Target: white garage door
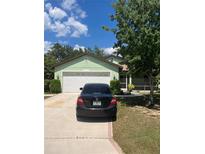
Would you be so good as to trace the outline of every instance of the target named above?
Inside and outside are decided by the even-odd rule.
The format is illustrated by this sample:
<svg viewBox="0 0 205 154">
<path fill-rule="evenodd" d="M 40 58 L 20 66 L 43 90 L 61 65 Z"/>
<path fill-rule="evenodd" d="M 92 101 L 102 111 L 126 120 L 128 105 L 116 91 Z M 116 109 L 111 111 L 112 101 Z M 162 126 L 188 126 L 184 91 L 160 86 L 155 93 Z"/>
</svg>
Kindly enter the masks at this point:
<svg viewBox="0 0 205 154">
<path fill-rule="evenodd" d="M 82 87 L 87 83 L 104 83 L 109 84 L 110 82 L 110 72 L 63 72 L 63 92 L 80 92 L 80 87 Z"/>
</svg>

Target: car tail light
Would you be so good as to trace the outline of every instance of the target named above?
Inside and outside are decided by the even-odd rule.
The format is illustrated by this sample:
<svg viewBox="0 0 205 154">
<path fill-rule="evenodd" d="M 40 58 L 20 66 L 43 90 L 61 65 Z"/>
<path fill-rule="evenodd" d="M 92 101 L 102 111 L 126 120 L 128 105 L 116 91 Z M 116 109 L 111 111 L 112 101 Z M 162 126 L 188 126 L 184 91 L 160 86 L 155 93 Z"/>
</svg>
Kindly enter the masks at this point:
<svg viewBox="0 0 205 154">
<path fill-rule="evenodd" d="M 117 105 L 117 99 L 113 97 L 111 101 L 110 105 Z"/>
<path fill-rule="evenodd" d="M 77 105 L 82 106 L 84 103 L 82 98 L 80 97 L 78 97 L 77 101 Z"/>
</svg>

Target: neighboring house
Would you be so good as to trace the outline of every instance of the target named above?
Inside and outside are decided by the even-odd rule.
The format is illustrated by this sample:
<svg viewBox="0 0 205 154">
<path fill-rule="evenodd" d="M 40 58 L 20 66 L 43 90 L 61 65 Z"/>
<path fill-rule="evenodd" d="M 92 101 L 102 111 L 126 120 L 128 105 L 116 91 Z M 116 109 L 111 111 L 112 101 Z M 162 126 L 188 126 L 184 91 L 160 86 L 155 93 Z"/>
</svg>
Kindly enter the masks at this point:
<svg viewBox="0 0 205 154">
<path fill-rule="evenodd" d="M 62 91 L 63 92 L 80 92 L 79 88 L 84 86 L 84 84 L 89 83 L 105 83 L 110 84 L 110 81 L 114 79 L 122 81 L 121 82 L 121 88 L 126 90 L 129 83 L 132 83 L 132 80 L 131 75 L 127 75 L 128 67 L 125 65 L 118 64 L 122 62 L 123 62 L 123 58 L 112 55 L 105 58 L 98 57 L 92 54 L 84 53 L 76 57 L 71 58 L 63 60 L 63 61 L 55 65 L 55 79 L 59 79 L 61 81 Z"/>
<path fill-rule="evenodd" d="M 129 83 L 132 83 L 132 79 L 131 75 L 128 75 L 128 69 L 127 65 L 123 64 L 124 60 L 123 58 L 118 56 L 112 55 L 111 55 L 106 58 L 106 59 L 111 62 L 117 64 L 121 66 L 121 68 L 119 72 L 119 78 L 121 86 L 121 89 L 126 90 L 127 90 L 127 87 Z"/>
<path fill-rule="evenodd" d="M 125 60 L 121 57 L 113 55 L 108 55 L 110 56 L 106 57 L 106 61 L 107 60 L 113 63 L 118 64 L 124 61 Z"/>
</svg>

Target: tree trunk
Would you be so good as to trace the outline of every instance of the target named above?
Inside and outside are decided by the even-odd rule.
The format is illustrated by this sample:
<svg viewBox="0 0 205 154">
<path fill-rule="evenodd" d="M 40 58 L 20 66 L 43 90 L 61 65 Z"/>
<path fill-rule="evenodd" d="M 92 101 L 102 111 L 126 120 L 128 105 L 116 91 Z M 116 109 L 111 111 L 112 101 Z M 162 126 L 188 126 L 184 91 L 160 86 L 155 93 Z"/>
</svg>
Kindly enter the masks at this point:
<svg viewBox="0 0 205 154">
<path fill-rule="evenodd" d="M 150 74 L 149 79 L 150 93 L 149 104 L 147 105 L 151 107 L 154 106 L 153 96 L 154 94 L 154 87 L 153 82 L 153 78 Z"/>
</svg>

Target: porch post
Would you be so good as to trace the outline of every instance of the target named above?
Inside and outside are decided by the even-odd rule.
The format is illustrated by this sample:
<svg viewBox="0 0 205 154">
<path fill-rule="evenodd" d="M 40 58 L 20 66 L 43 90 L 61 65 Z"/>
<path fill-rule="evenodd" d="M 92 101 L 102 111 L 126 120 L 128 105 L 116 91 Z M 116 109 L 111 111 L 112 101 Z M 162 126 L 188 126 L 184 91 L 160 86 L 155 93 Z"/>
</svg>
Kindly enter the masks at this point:
<svg viewBox="0 0 205 154">
<path fill-rule="evenodd" d="M 128 83 L 127 78 L 127 72 L 126 75 L 126 90 L 128 90 L 127 87 L 128 87 L 127 84 Z"/>
<path fill-rule="evenodd" d="M 132 77 L 130 73 L 129 78 L 129 83 L 132 84 Z"/>
</svg>

